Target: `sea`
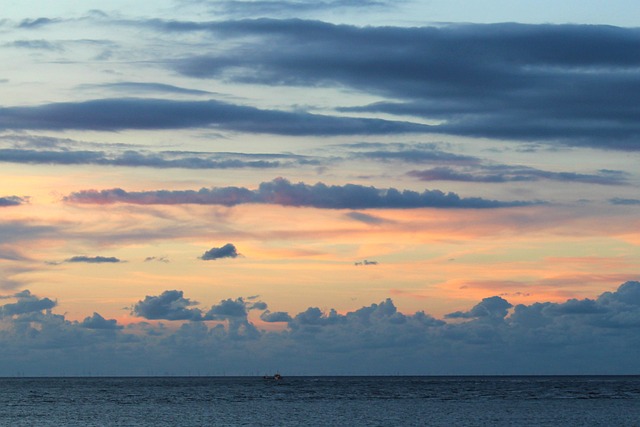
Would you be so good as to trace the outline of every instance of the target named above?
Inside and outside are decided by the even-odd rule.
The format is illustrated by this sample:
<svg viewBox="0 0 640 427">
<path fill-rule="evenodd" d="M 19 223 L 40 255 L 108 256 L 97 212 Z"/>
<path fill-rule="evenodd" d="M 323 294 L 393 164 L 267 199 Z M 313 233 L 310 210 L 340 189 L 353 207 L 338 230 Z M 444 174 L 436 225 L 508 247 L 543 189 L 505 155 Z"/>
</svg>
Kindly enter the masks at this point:
<svg viewBox="0 0 640 427">
<path fill-rule="evenodd" d="M 258 377 L 73 377 L 51 378 L 0 378 L 0 426 L 341 426 L 640 426 L 640 376 L 490 376 L 418 377 L 396 376 L 371 377 L 283 377 L 282 381 Z"/>
</svg>

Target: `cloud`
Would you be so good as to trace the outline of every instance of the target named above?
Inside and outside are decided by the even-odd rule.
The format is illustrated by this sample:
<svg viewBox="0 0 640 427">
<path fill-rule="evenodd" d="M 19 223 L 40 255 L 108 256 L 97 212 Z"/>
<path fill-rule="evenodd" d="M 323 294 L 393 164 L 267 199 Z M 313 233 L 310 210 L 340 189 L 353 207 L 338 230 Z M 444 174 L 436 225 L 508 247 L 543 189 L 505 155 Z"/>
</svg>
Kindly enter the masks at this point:
<svg viewBox="0 0 640 427">
<path fill-rule="evenodd" d="M 407 122 L 319 115 L 303 112 L 292 112 L 272 110 L 262 110 L 255 107 L 236 105 L 214 100 L 202 101 L 183 101 L 160 99 L 130 98 L 117 98 L 115 99 L 101 99 L 78 102 L 69 102 L 45 104 L 37 106 L 0 107 L 0 129 L 10 130 L 81 130 L 114 131 L 127 129 L 150 130 L 176 129 L 210 127 L 233 131 L 298 136 L 318 136 L 372 134 L 419 133 L 429 131 L 429 126 Z"/>
<path fill-rule="evenodd" d="M 256 168 L 263 169 L 313 162 L 300 156 L 274 155 L 255 155 L 236 153 L 203 153 L 171 151 L 156 152 L 156 153 L 129 150 L 119 153 L 107 153 L 102 151 L 72 150 L 12 149 L 0 149 L 0 161 L 17 163 L 74 165 L 89 164 L 105 166 L 167 168 L 202 169 Z"/>
<path fill-rule="evenodd" d="M 628 184 L 629 173 L 616 170 L 601 169 L 593 173 L 560 172 L 541 170 L 529 166 L 501 164 L 478 157 L 457 154 L 444 151 L 439 147 L 445 144 L 429 143 L 406 144 L 402 143 L 383 144 L 379 143 L 358 143 L 341 146 L 351 150 L 348 158 L 371 160 L 383 162 L 401 162 L 409 164 L 434 165 L 430 168 L 422 170 L 414 170 L 407 172 L 408 176 L 414 177 L 424 181 L 449 181 L 495 183 L 518 182 L 533 182 L 543 180 L 551 180 L 563 182 L 573 182 L 602 185 L 623 185 Z"/>
<path fill-rule="evenodd" d="M 77 86 L 80 89 L 104 89 L 128 93 L 126 94 L 137 93 L 165 93 L 183 95 L 211 95 L 216 93 L 207 91 L 180 87 L 161 83 L 145 82 L 128 82 L 121 82 L 98 84 L 85 84 Z"/>
<path fill-rule="evenodd" d="M 288 375 L 387 374 L 424 375 L 469 374 L 626 374 L 637 372 L 640 343 L 637 338 L 640 325 L 640 281 L 630 281 L 595 298 L 573 299 L 558 303 L 542 302 L 514 305 L 497 296 L 485 298 L 469 310 L 461 311 L 440 320 L 420 311 L 412 314 L 400 313 L 391 299 L 342 313 L 311 306 L 295 315 L 280 311 L 260 313 L 262 322 L 285 322 L 283 331 L 259 331 L 249 318 L 249 311 L 264 309 L 251 299 L 230 298 L 213 305 L 206 316 L 213 322 L 202 322 L 205 317 L 181 291 L 165 291 L 159 296 L 147 297 L 135 305 L 133 314 L 149 319 L 196 320 L 173 326 L 143 322 L 131 324 L 123 328 L 95 313 L 80 322 L 72 322 L 52 312 L 57 303 L 47 298 L 40 298 L 25 291 L 1 297 L 18 301 L 0 306 L 0 345 L 13 351 L 0 352 L 0 374 L 11 374 L 18 367 L 28 375 L 65 371 L 80 374 L 83 370 L 115 375 L 146 375 L 165 372 L 184 375 L 190 372 L 240 374 L 263 366 L 286 365 Z"/>
<path fill-rule="evenodd" d="M 417 117 L 435 122 L 428 131 L 443 134 L 553 143 L 621 150 L 639 150 L 640 126 L 633 99 L 626 94 L 638 92 L 640 78 L 633 72 L 640 64 L 636 47 L 640 40 L 640 29 L 596 25 L 452 24 L 424 27 L 360 27 L 294 19 L 258 19 L 201 23 L 155 21 L 148 24 L 165 31 L 208 31 L 236 42 L 233 50 L 184 57 L 173 62 L 173 68 L 181 74 L 195 78 L 213 78 L 242 83 L 306 87 L 321 86 L 345 87 L 394 100 L 341 108 L 342 112 L 377 113 Z"/>
<path fill-rule="evenodd" d="M 138 301 L 134 306 L 131 314 L 151 320 L 163 319 L 168 320 L 202 320 L 202 311 L 196 308 L 187 308 L 197 304 L 197 303 L 183 297 L 183 292 L 176 290 L 168 290 L 157 296 L 146 296 L 144 300 Z"/>
<path fill-rule="evenodd" d="M 349 218 L 366 224 L 375 225 L 383 224 L 393 222 L 393 221 L 373 215 L 367 214 L 361 212 L 357 212 L 353 211 L 355 212 L 350 212 L 344 215 Z"/>
<path fill-rule="evenodd" d="M 236 248 L 232 243 L 228 243 L 223 246 L 219 248 L 215 247 L 205 252 L 200 258 L 200 259 L 208 261 L 209 260 L 214 260 L 222 258 L 235 258 L 239 256 L 237 252 Z"/>
<path fill-rule="evenodd" d="M 100 190 L 88 190 L 72 193 L 63 199 L 70 203 L 101 204 L 119 203 L 142 204 L 195 204 L 232 206 L 249 203 L 272 204 L 287 206 L 310 207 L 325 209 L 401 209 L 424 208 L 462 208 L 475 209 L 498 208 L 533 205 L 541 203 L 520 201 L 505 202 L 485 199 L 477 197 L 463 198 L 452 192 L 447 193 L 437 190 L 426 190 L 421 193 L 409 190 L 400 191 L 394 188 L 382 189 L 352 184 L 341 186 L 319 183 L 312 185 L 301 183 L 293 184 L 284 178 L 278 178 L 270 182 L 264 182 L 255 190 L 239 187 L 225 187 L 203 188 L 199 190 L 175 191 L 162 190 L 158 191 L 130 192 L 120 189 Z"/>
<path fill-rule="evenodd" d="M 11 296 L 17 299 L 17 303 L 10 303 L 0 306 L 0 317 L 5 317 L 16 316 L 39 312 L 45 310 L 49 310 L 55 307 L 57 303 L 48 298 L 39 298 L 31 293 L 27 290 L 20 292 Z"/>
<path fill-rule="evenodd" d="M 484 298 L 480 303 L 473 307 L 470 311 L 464 312 L 459 311 L 445 315 L 445 318 L 458 319 L 458 318 L 465 319 L 469 319 L 473 318 L 480 319 L 486 318 L 487 319 L 502 319 L 508 315 L 508 309 L 513 307 L 508 301 L 498 296 L 492 296 L 494 297 Z"/>
<path fill-rule="evenodd" d="M 61 19 L 54 19 L 43 17 L 33 19 L 25 19 L 19 23 L 19 28 L 28 29 L 38 28 L 44 26 L 53 24 L 58 23 L 62 21 Z"/>
<path fill-rule="evenodd" d="M 230 318 L 246 318 L 248 314 L 245 301 L 241 298 L 235 299 L 237 300 L 227 299 L 222 301 L 218 304 L 211 307 L 206 316 L 207 319 L 218 320 L 224 320 Z"/>
<path fill-rule="evenodd" d="M 0 197 L 0 207 L 3 207 L 18 206 L 23 204 L 26 203 L 27 199 L 21 197 L 15 196 L 8 196 L 4 197 Z"/>
<path fill-rule="evenodd" d="M 530 182 L 542 180 L 552 180 L 564 182 L 574 182 L 604 185 L 621 185 L 626 183 L 627 174 L 608 171 L 602 171 L 597 174 L 586 174 L 567 172 L 551 172 L 523 166 L 494 165 L 489 167 L 485 165 L 462 169 L 449 167 L 436 167 L 429 169 L 408 171 L 408 175 L 424 181 L 451 181 L 493 183 L 518 182 Z"/>
<path fill-rule="evenodd" d="M 368 11 L 388 7 L 388 3 L 384 1 L 366 0 L 351 0 L 303 1 L 269 0 L 248 1 L 240 0 L 232 0 L 214 3 L 214 7 L 217 12 L 232 16 L 244 17 L 251 16 L 289 16 L 293 15 L 297 16 L 316 13 L 320 11 L 332 11 L 348 9 L 364 9 Z"/>
<path fill-rule="evenodd" d="M 611 204 L 618 205 L 624 205 L 631 206 L 640 205 L 640 199 L 620 198 L 613 198 L 609 200 Z"/>
<path fill-rule="evenodd" d="M 144 260 L 144 262 L 156 262 L 169 263 L 170 261 L 167 257 L 163 256 L 159 257 L 153 256 L 149 256 L 151 257 L 146 257 Z"/>
<path fill-rule="evenodd" d="M 46 40 L 17 40 L 8 45 L 17 48 L 31 49 L 38 50 L 59 51 L 63 51 L 62 47 L 58 44 L 50 42 Z"/>
<path fill-rule="evenodd" d="M 269 323 L 284 322 L 290 322 L 292 319 L 288 313 L 284 312 L 273 312 L 266 310 L 260 315 L 260 319 L 265 322 Z"/>
<path fill-rule="evenodd" d="M 99 314 L 94 312 L 91 317 L 86 317 L 80 324 L 81 327 L 90 329 L 107 330 L 118 330 L 123 329 L 123 325 L 118 325 L 116 319 L 106 319 Z"/>
<path fill-rule="evenodd" d="M 92 256 L 94 257 L 88 256 L 74 256 L 64 261 L 70 263 L 117 263 L 124 262 L 116 257 Z"/>
</svg>

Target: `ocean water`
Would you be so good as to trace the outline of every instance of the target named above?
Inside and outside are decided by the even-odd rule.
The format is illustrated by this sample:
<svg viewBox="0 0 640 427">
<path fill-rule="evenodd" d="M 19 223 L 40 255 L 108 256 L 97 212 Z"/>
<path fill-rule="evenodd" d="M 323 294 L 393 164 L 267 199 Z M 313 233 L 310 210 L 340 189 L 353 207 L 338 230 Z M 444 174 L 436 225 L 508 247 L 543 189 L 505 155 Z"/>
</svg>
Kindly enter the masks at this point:
<svg viewBox="0 0 640 427">
<path fill-rule="evenodd" d="M 515 377 L 285 377 L 282 381 L 268 380 L 257 377 L 171 377 L 113 378 L 99 377 L 77 378 L 0 378 L 0 425 L 15 426 L 354 426 L 640 426 L 640 376 Z"/>
</svg>

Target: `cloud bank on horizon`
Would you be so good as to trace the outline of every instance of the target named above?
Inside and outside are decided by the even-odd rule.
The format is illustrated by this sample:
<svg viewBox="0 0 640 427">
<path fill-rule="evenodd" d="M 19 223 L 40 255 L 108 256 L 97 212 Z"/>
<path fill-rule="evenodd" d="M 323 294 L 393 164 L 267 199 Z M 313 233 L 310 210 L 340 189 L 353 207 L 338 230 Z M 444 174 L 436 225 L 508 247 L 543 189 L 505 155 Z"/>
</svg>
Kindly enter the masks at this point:
<svg viewBox="0 0 640 427">
<path fill-rule="evenodd" d="M 81 321 L 70 321 L 51 312 L 58 302 L 23 291 L 6 297 L 17 301 L 0 306 L 2 362 L 0 373 L 11 376 L 14 368 L 25 375 L 38 375 L 42 373 L 144 375 L 168 372 L 174 375 L 195 374 L 245 374 L 253 369 L 269 369 L 275 361 L 291 375 L 392 373 L 419 374 L 481 373 L 486 374 L 550 374 L 591 373 L 628 374 L 636 372 L 637 330 L 640 325 L 640 282 L 626 282 L 611 292 L 604 292 L 595 299 L 570 299 L 562 303 L 511 304 L 499 296 L 485 298 L 469 310 L 452 313 L 439 320 L 421 311 L 410 315 L 399 312 L 391 299 L 342 314 L 332 309 L 325 312 L 313 306 L 295 315 L 269 311 L 266 303 L 242 298 L 223 300 L 203 311 L 179 290 L 165 291 L 157 296 L 147 296 L 133 305 L 132 312 L 141 320 L 124 326 L 95 312 Z M 248 316 L 253 310 L 262 312 L 259 318 L 266 324 L 278 323 L 285 327 L 280 330 L 261 329 Z M 10 354 L 20 351 L 24 358 L 17 364 Z"/>
</svg>

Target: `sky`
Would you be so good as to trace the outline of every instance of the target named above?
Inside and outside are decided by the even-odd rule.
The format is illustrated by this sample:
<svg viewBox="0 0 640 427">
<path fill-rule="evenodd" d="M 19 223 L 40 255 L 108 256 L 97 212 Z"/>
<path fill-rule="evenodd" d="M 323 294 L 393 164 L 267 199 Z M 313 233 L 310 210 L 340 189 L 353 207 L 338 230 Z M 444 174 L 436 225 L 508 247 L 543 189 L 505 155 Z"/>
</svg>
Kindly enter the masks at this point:
<svg viewBox="0 0 640 427">
<path fill-rule="evenodd" d="M 640 14 L 634 1 L 567 2 L 326 0 L 206 1 L 202 0 L 43 2 L 5 1 L 0 27 L 0 314 L 0 376 L 111 375 L 259 375 L 276 372 L 293 375 L 640 374 L 640 108 Z"/>
</svg>

